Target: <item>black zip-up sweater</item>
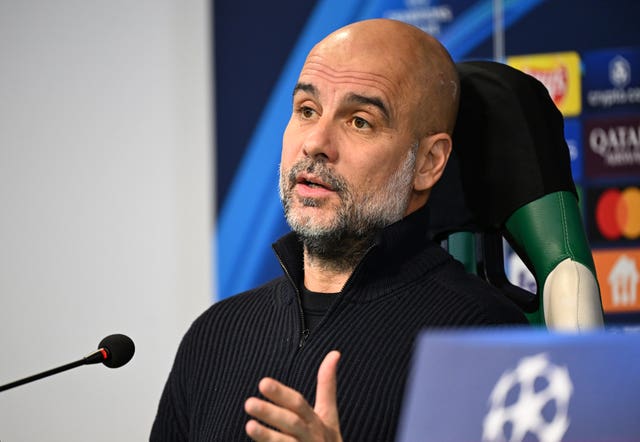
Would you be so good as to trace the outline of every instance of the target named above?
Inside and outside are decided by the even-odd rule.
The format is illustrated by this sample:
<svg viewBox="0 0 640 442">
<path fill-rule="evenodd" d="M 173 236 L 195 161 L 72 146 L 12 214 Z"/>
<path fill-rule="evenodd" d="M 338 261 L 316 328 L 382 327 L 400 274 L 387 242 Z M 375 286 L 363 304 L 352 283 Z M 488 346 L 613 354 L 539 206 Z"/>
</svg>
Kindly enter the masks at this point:
<svg viewBox="0 0 640 442">
<path fill-rule="evenodd" d="M 415 338 L 423 328 L 496 325 L 501 324 L 527 324 L 524 315 L 510 302 L 481 280 L 466 273 L 461 265 L 437 245 L 424 239 L 427 211 L 423 208 L 383 230 L 374 245 L 362 260 L 325 316 L 310 335 L 306 336 L 298 290 L 303 280 L 302 248 L 295 234 L 286 235 L 273 245 L 286 274 L 262 286 L 216 303 L 195 321 L 183 339 L 161 398 L 151 435 L 151 441 L 231 441 L 248 440 L 243 428 L 249 418 L 242 407 L 246 398 L 259 394 L 257 388 L 260 379 L 270 375 L 301 392 L 313 406 L 317 371 L 321 361 L 330 350 L 339 349 L 342 354 L 338 369 L 338 406 L 342 433 L 345 441 L 392 441 L 395 435 Z"/>
</svg>

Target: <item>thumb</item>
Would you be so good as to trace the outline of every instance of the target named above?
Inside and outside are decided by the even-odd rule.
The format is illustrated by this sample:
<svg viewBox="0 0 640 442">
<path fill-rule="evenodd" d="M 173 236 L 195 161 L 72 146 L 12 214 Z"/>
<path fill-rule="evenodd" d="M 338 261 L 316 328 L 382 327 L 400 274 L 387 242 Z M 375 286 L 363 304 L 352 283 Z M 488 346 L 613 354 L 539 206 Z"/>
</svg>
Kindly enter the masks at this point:
<svg viewBox="0 0 640 442">
<path fill-rule="evenodd" d="M 341 354 L 334 350 L 327 354 L 321 364 L 318 371 L 318 380 L 316 394 L 316 400 L 314 410 L 324 423 L 328 427 L 335 429 L 339 434 L 339 420 L 337 406 L 337 370 L 338 364 Z"/>
</svg>

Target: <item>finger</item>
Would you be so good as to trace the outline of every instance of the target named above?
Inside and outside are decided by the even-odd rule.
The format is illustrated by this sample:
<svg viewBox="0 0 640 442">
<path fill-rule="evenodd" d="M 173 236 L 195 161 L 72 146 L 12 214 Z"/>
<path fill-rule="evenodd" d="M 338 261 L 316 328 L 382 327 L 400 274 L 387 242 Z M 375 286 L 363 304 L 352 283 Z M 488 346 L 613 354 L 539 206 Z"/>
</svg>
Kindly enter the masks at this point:
<svg viewBox="0 0 640 442">
<path fill-rule="evenodd" d="M 286 434 L 300 436 L 308 426 L 306 422 L 301 419 L 296 413 L 267 401 L 253 397 L 246 400 L 244 408 L 248 414 L 270 426 L 276 428 Z"/>
<path fill-rule="evenodd" d="M 319 368 L 316 395 L 315 411 L 325 424 L 327 426 L 337 429 L 339 425 L 339 419 L 337 407 L 337 372 L 338 364 L 341 354 L 337 351 L 331 351 L 326 355 Z"/>
<path fill-rule="evenodd" d="M 259 384 L 259 390 L 264 396 L 275 404 L 294 413 L 301 419 L 308 423 L 312 422 L 316 416 L 313 409 L 302 395 L 302 394 L 272 378 L 263 378 Z"/>
<path fill-rule="evenodd" d="M 249 420 L 245 426 L 245 431 L 248 436 L 253 440 L 257 442 L 295 442 L 295 439 L 291 437 L 278 432 L 266 427 L 255 420 Z"/>
</svg>

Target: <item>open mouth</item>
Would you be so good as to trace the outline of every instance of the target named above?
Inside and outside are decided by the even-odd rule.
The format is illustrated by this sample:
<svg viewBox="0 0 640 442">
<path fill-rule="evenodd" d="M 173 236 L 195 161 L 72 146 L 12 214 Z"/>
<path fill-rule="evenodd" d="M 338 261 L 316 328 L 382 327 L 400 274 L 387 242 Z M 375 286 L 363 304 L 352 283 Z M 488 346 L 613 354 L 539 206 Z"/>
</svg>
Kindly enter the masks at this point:
<svg viewBox="0 0 640 442">
<path fill-rule="evenodd" d="M 309 187 L 314 188 L 326 188 L 323 185 L 310 181 L 305 180 L 301 183 Z"/>
<path fill-rule="evenodd" d="M 318 178 L 304 175 L 299 175 L 296 181 L 297 184 L 301 184 L 307 186 L 311 188 L 321 188 L 329 190 L 333 190 L 329 185 Z"/>
</svg>

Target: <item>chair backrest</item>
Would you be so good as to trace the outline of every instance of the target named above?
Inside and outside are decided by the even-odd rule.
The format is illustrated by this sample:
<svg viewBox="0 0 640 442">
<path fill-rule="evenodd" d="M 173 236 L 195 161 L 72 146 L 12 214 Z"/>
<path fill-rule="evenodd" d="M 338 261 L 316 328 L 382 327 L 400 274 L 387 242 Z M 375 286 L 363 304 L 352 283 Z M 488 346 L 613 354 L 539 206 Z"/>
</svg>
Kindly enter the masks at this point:
<svg viewBox="0 0 640 442">
<path fill-rule="evenodd" d="M 476 273 L 500 289 L 523 309 L 532 323 L 545 325 L 552 329 L 579 330 L 603 326 L 602 304 L 592 256 L 586 237 L 578 205 L 577 193 L 571 174 L 569 151 L 564 137 L 562 116 L 543 85 L 533 77 L 501 63 L 486 61 L 457 63 L 461 86 L 460 110 L 453 137 L 453 152 L 442 179 L 434 189 L 430 199 L 431 213 L 430 235 L 440 242 L 472 272 Z M 503 252 L 504 237 L 536 278 L 537 293 L 531 293 L 512 284 L 505 275 Z"/>
</svg>

